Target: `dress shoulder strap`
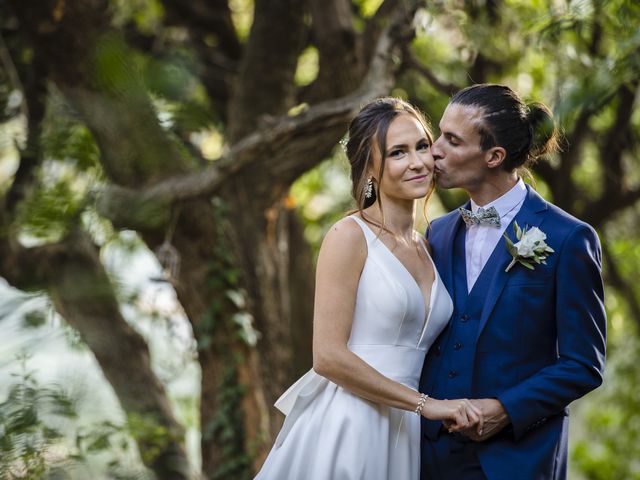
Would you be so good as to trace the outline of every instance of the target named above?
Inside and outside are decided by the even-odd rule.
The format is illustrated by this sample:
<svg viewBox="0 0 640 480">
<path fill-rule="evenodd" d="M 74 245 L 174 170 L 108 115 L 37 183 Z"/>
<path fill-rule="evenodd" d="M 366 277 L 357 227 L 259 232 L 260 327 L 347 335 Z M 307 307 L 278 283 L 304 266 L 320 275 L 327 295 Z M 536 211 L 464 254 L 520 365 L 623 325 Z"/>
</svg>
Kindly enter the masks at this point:
<svg viewBox="0 0 640 480">
<path fill-rule="evenodd" d="M 354 214 L 349 216 L 349 218 L 353 219 L 360 227 L 366 239 L 367 245 L 369 245 L 376 239 L 376 235 L 366 223 L 366 222 Z"/>
</svg>

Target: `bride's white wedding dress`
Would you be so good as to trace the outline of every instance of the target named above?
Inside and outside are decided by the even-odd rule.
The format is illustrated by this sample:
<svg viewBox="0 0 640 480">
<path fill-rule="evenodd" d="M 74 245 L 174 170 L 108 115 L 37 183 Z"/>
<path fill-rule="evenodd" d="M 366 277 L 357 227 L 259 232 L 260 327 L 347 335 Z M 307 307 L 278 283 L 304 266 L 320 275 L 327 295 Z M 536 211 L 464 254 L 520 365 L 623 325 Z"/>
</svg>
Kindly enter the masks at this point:
<svg viewBox="0 0 640 480">
<path fill-rule="evenodd" d="M 418 479 L 420 471 L 420 419 L 415 413 L 371 402 L 352 393 L 310 370 L 284 393 L 275 405 L 287 416 L 273 447 L 256 479 L 265 480 L 366 480 L 405 480 Z M 427 351 L 448 321 L 453 309 L 451 300 L 434 266 L 435 275 L 428 306 L 417 282 L 404 266 L 360 218 L 351 216 L 360 226 L 367 241 L 368 254 L 359 283 L 351 333 L 348 348 L 385 376 L 417 390 L 423 362 Z"/>
</svg>

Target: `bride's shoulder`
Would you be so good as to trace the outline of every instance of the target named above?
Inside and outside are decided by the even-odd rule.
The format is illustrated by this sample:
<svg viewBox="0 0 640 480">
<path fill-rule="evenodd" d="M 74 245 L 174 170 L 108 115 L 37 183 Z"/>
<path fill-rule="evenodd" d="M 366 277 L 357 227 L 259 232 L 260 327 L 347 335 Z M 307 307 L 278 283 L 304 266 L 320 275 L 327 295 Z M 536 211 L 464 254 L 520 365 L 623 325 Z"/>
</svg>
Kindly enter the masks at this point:
<svg viewBox="0 0 640 480">
<path fill-rule="evenodd" d="M 341 219 L 332 225 L 327 232 L 323 240 L 321 248 L 321 256 L 328 253 L 332 256 L 345 257 L 366 257 L 367 253 L 367 245 L 364 233 L 358 222 L 349 216 Z"/>
<path fill-rule="evenodd" d="M 326 240 L 334 241 L 338 241 L 346 246 L 348 244 L 359 245 L 362 243 L 366 244 L 366 240 L 362 229 L 355 218 L 350 215 L 339 220 L 330 227 L 325 236 L 323 244 Z"/>
</svg>

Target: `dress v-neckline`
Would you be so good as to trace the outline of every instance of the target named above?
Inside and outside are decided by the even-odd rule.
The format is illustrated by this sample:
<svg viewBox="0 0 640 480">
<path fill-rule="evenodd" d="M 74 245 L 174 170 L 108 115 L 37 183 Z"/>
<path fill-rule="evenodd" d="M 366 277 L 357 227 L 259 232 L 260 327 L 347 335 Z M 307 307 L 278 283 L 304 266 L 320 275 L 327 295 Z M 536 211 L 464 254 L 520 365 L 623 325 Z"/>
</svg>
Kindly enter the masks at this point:
<svg viewBox="0 0 640 480">
<path fill-rule="evenodd" d="M 429 302 L 427 303 L 422 287 L 404 264 L 381 239 L 376 236 L 376 238 L 388 253 L 412 281 L 413 284 L 419 292 L 425 309 L 425 324 L 422 333 L 423 334 L 429 319 L 430 313 L 432 309 L 434 295 L 436 292 L 434 291 L 438 280 L 438 275 L 434 261 L 422 243 L 421 242 L 421 247 L 427 256 L 432 266 L 434 274 L 434 279 L 430 288 L 430 292 Z M 370 228 L 364 220 L 354 216 L 358 220 L 375 236 L 375 232 Z"/>
</svg>

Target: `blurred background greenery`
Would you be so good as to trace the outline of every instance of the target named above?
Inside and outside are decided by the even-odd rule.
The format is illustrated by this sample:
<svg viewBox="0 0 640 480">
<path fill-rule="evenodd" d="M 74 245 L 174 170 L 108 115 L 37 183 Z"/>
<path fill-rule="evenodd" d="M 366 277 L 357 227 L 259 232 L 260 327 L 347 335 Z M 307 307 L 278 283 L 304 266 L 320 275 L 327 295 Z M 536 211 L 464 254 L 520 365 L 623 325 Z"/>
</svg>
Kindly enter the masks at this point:
<svg viewBox="0 0 640 480">
<path fill-rule="evenodd" d="M 0 0 L 0 365 L 0 479 L 171 478 L 252 478 L 283 420 L 271 404 L 296 377 L 309 368 L 314 261 L 326 229 L 352 207 L 347 162 L 338 143 L 358 106 L 375 95 L 390 94 L 410 100 L 427 113 L 437 134 L 437 122 L 453 92 L 473 82 L 507 83 L 526 99 L 550 104 L 565 136 L 562 152 L 535 165 L 532 182 L 544 197 L 597 228 L 602 242 L 609 330 L 607 371 L 604 386 L 572 405 L 570 479 L 640 479 L 640 340 L 640 288 L 635 276 L 640 269 L 640 191 L 639 158 L 640 4 L 634 0 L 444 0 L 425 2 L 405 0 Z M 435 218 L 466 200 L 462 191 L 438 191 L 426 209 L 428 218 Z"/>
</svg>

